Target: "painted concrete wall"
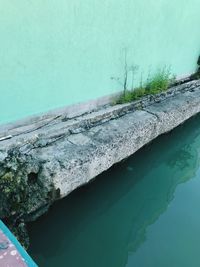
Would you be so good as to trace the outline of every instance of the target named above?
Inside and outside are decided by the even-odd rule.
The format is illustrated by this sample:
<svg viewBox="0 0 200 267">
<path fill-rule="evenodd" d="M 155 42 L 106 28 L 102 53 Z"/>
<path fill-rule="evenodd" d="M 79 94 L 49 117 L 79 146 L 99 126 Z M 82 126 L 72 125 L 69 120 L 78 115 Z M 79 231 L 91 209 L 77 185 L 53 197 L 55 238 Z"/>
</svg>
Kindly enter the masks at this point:
<svg viewBox="0 0 200 267">
<path fill-rule="evenodd" d="M 164 65 L 171 66 L 173 74 L 184 75 L 193 72 L 196 66 L 196 61 L 200 51 L 200 36 L 199 32 L 200 18 L 199 14 L 200 0 L 176 0 L 172 1 L 164 0 L 73 0 L 2 0 L 0 6 L 0 124 L 32 114 L 67 105 L 92 99 L 120 91 L 123 87 L 110 77 L 123 77 L 123 57 L 126 50 L 129 65 L 135 64 L 139 65 L 138 78 L 141 72 L 145 75 L 148 71 Z"/>
</svg>

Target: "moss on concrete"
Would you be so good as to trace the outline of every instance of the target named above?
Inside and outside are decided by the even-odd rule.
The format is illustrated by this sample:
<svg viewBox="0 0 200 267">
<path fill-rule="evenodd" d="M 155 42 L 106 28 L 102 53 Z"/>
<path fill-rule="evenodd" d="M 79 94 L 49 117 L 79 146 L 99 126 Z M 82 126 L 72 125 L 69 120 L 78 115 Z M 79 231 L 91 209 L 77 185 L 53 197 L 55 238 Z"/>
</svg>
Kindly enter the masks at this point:
<svg viewBox="0 0 200 267">
<path fill-rule="evenodd" d="M 44 207 L 48 207 L 52 202 L 56 196 L 56 194 L 53 185 L 46 180 L 42 181 L 42 177 L 39 177 L 41 167 L 39 162 L 34 161 L 31 157 L 27 157 L 21 154 L 17 148 L 8 151 L 7 155 L 3 163 L 1 163 L 0 170 L 0 218 L 5 220 L 8 225 L 12 230 L 16 236 L 22 243 L 26 248 L 28 245 L 28 238 L 25 223 L 26 221 L 33 220 L 44 212 Z M 43 207 L 41 212 L 40 207 Z"/>
</svg>

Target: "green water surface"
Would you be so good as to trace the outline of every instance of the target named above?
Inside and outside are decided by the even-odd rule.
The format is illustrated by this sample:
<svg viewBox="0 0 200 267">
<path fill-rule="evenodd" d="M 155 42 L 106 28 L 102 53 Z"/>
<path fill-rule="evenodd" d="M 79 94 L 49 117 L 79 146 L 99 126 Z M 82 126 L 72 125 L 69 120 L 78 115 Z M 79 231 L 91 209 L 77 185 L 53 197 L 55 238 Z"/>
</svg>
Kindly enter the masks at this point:
<svg viewBox="0 0 200 267">
<path fill-rule="evenodd" d="M 200 261 L 200 137 L 200 116 L 197 116 L 172 132 L 159 138 L 122 163 L 112 168 L 88 185 L 74 192 L 64 200 L 58 202 L 50 209 L 49 213 L 30 225 L 29 224 L 31 246 L 29 252 L 41 267 L 200 267 Z"/>
</svg>

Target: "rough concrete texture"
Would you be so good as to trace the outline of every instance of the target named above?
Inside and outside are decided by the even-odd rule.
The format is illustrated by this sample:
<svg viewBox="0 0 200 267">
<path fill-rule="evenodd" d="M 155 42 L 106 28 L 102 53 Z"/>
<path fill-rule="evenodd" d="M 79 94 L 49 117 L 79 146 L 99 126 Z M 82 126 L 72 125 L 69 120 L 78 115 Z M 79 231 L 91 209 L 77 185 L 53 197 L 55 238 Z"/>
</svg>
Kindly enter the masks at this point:
<svg viewBox="0 0 200 267">
<path fill-rule="evenodd" d="M 200 81 L 193 81 L 171 88 L 163 93 L 152 96 L 147 96 L 138 101 L 124 105 L 108 106 L 89 113 L 85 113 L 80 116 L 69 118 L 68 114 L 53 114 L 39 117 L 35 120 L 29 122 L 4 126 L 0 127 L 0 188 L 1 192 L 0 197 L 1 206 L 0 211 L 0 217 L 8 217 L 11 215 L 16 218 L 21 217 L 25 220 L 30 220 L 43 213 L 50 204 L 55 200 L 66 196 L 75 189 L 89 181 L 118 162 L 128 157 L 158 136 L 171 130 L 185 121 L 189 118 L 200 112 Z"/>
</svg>

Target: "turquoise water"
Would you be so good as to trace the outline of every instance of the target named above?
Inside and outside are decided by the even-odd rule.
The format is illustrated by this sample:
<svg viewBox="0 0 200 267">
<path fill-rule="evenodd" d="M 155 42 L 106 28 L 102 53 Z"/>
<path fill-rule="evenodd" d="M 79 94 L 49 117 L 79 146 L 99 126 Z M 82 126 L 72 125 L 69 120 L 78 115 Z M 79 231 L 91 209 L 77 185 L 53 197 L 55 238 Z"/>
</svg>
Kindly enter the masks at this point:
<svg viewBox="0 0 200 267">
<path fill-rule="evenodd" d="M 65 199 L 57 203 L 50 209 L 49 213 L 30 225 L 29 224 L 31 246 L 29 252 L 41 267 L 148 267 L 200 267 L 200 149 L 200 115 L 189 121 L 172 132 L 159 138 L 139 151 L 135 155 L 101 175 L 92 183 L 74 192 Z"/>
</svg>

